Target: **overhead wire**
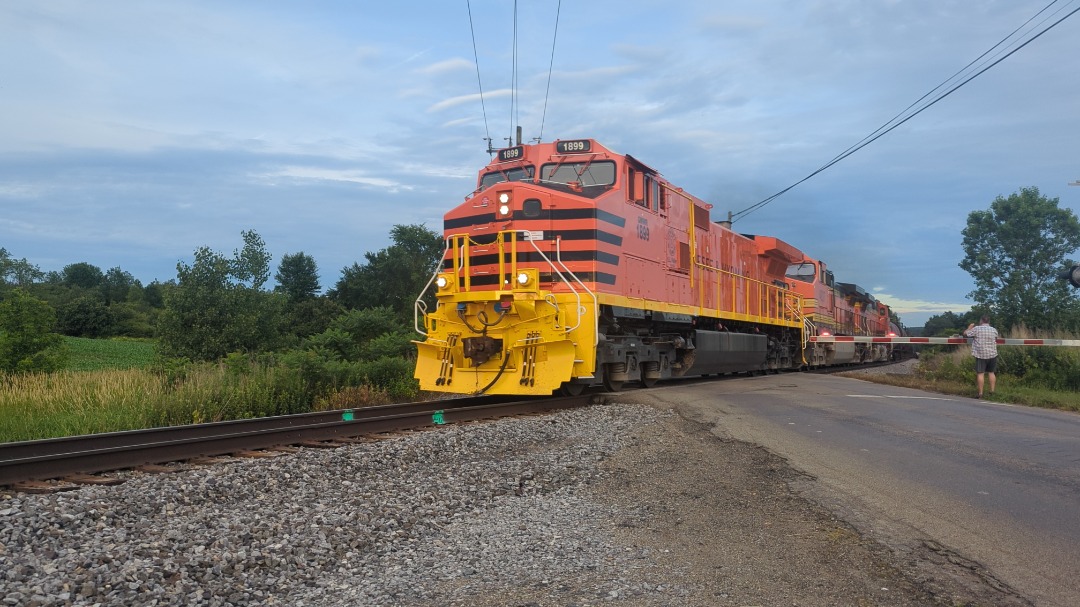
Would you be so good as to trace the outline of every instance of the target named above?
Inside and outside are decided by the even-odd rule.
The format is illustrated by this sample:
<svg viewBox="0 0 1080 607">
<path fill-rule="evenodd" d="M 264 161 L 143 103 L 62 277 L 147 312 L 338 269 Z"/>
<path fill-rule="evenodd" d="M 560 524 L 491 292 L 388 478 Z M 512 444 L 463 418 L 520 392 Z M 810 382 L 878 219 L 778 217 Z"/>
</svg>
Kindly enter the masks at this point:
<svg viewBox="0 0 1080 607">
<path fill-rule="evenodd" d="M 946 86 L 950 82 L 957 78 L 974 65 L 1002 45 L 1052 6 L 1060 0 L 1053 0 L 1046 6 L 989 49 L 973 60 L 944 81 L 918 99 L 873 132 L 832 159 L 837 160 L 843 155 L 887 127 L 929 96 Z"/>
<path fill-rule="evenodd" d="M 1022 28 L 1059 1 L 1053 0 L 1049 4 L 1022 25 L 962 69 L 913 103 L 876 130 L 805 177 L 780 191 L 745 209 L 729 216 L 729 220 L 733 222 L 744 217 L 766 205 L 787 192 L 856 152 L 926 110 L 999 63 L 1026 46 L 1080 10 L 1079 6 L 1020 44 L 1007 53 L 963 80 L 901 120 L 896 119 L 954 79 L 1013 36 Z M 1071 2 L 1067 2 L 1052 15 L 1043 20 L 1040 25 L 1061 12 Z"/>
<path fill-rule="evenodd" d="M 517 109 L 518 99 L 518 1 L 514 0 L 513 15 L 512 67 L 511 84 L 510 130 L 511 137 L 509 140 L 510 146 L 514 146 L 514 141 L 513 136 L 515 128 L 515 124 L 519 122 L 515 113 Z"/>
<path fill-rule="evenodd" d="M 561 0 L 559 0 L 557 6 L 551 53 L 549 64 L 549 70 L 543 107 L 541 124 L 538 139 L 538 141 L 542 140 L 543 131 L 546 120 L 546 113 L 550 92 L 550 86 L 552 77 L 554 56 L 555 52 L 560 14 L 561 14 Z"/>
<path fill-rule="evenodd" d="M 474 25 L 471 9 L 471 3 L 467 0 L 467 4 L 474 56 L 474 60 L 476 68 L 479 93 L 484 122 L 485 134 L 485 139 L 488 143 L 488 152 L 492 153 L 491 139 L 489 130 L 481 78 Z"/>
</svg>

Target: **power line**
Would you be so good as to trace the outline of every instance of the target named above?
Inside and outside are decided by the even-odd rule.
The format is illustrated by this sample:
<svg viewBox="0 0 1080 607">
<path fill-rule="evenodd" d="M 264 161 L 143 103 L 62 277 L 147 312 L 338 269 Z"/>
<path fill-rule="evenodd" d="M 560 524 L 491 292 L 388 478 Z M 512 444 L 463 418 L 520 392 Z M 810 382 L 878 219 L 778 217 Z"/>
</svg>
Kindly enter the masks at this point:
<svg viewBox="0 0 1080 607">
<path fill-rule="evenodd" d="M 731 221 L 743 218 L 752 212 L 763 207 L 780 196 L 846 158 L 919 114 L 951 94 L 972 80 L 1029 44 L 1080 10 L 1080 7 L 1074 9 L 998 59 L 987 65 L 898 122 L 897 118 L 934 92 L 940 89 L 1014 35 L 1017 32 L 1060 0 L 1054 0 L 1026 22 L 962 69 L 922 97 L 884 125 L 819 168 L 800 180 L 767 198 L 729 217 Z M 1065 7 L 1061 7 L 1054 14 L 1060 13 Z"/>
<path fill-rule="evenodd" d="M 472 42 L 474 53 L 474 59 L 476 67 L 478 86 L 484 121 L 485 133 L 485 139 L 488 143 L 488 150 L 489 154 L 493 152 L 486 113 L 486 108 L 484 101 L 476 42 L 475 32 L 473 23 L 473 19 L 471 11 L 471 3 L 467 0 L 467 4 Z"/>
<path fill-rule="evenodd" d="M 539 134 L 538 141 L 542 140 L 542 136 L 546 119 L 546 113 L 550 92 L 550 88 L 555 50 L 558 30 L 559 19 L 561 11 L 561 0 L 558 1 L 557 8 L 551 54 L 549 65 L 549 72 L 548 76 L 542 115 L 541 125 Z"/>
<path fill-rule="evenodd" d="M 511 84 L 510 130 L 511 135 L 510 142 L 508 147 L 514 145 L 513 132 L 514 134 L 516 116 L 515 110 L 519 111 L 518 104 L 518 1 L 514 0 L 513 15 L 512 67 Z"/>
<path fill-rule="evenodd" d="M 1054 4 L 1060 0 L 1053 1 L 1014 30 L 999 42 L 962 68 L 933 89 L 925 94 L 873 132 L 837 156 L 832 160 L 837 160 L 844 154 L 850 151 L 856 146 L 883 130 L 929 96 L 946 86 L 950 82 L 957 78 L 978 62 L 988 55 L 995 49 L 1001 46 Z"/>
</svg>

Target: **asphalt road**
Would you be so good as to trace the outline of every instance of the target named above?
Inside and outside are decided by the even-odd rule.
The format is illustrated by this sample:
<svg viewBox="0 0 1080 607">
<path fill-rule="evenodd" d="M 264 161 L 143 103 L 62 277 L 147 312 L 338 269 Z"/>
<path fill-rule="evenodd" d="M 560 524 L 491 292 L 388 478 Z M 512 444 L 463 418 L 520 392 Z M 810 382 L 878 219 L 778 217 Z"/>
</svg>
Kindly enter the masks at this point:
<svg viewBox="0 0 1080 607">
<path fill-rule="evenodd" d="M 806 374 L 787 374 L 653 389 L 651 396 L 675 407 L 688 418 L 710 424 L 731 438 L 753 442 L 787 459 L 793 467 L 809 475 L 796 488 L 820 503 L 864 533 L 923 567 L 939 569 L 928 575 L 946 575 L 948 568 L 1005 590 L 1040 606 L 1080 606 L 1080 415 L 946 396 L 841 377 Z"/>
</svg>

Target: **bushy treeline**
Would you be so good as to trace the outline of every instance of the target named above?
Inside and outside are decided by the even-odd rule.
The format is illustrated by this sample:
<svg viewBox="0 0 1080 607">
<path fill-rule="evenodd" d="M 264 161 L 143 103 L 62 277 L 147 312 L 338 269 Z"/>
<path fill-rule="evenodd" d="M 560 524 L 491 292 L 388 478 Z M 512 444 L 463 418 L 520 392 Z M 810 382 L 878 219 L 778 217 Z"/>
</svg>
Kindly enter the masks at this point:
<svg viewBox="0 0 1080 607">
<path fill-rule="evenodd" d="M 16 290 L 44 302 L 53 310 L 55 331 L 64 335 L 93 338 L 114 336 L 151 337 L 159 314 L 164 305 L 164 292 L 172 285 L 155 281 L 145 286 L 128 272 L 116 267 L 105 271 L 87 262 L 72 263 L 57 271 L 45 272 L 25 259 L 14 259 L 6 249 L 0 247 L 0 301 L 8 300 Z"/>
<path fill-rule="evenodd" d="M 241 232 L 243 245 L 230 256 L 200 246 L 191 260 L 178 262 L 176 279 L 144 285 L 119 267 L 104 271 L 86 262 L 73 263 L 56 272 L 45 272 L 0 248 L 0 372 L 53 371 L 62 367 L 65 354 L 61 335 L 88 337 L 154 337 L 158 343 L 158 373 L 181 379 L 202 364 L 220 364 L 237 377 L 250 377 L 255 373 L 278 385 L 281 413 L 334 398 L 337 393 L 377 391 L 397 399 L 416 395 L 417 385 L 411 374 L 416 351 L 412 343 L 412 305 L 444 250 L 441 236 L 420 225 L 398 225 L 391 232 L 392 245 L 342 270 L 340 281 L 322 294 L 315 260 L 302 252 L 283 256 L 274 275 L 276 285 L 269 289 L 272 259 L 262 238 L 254 231 Z"/>
</svg>

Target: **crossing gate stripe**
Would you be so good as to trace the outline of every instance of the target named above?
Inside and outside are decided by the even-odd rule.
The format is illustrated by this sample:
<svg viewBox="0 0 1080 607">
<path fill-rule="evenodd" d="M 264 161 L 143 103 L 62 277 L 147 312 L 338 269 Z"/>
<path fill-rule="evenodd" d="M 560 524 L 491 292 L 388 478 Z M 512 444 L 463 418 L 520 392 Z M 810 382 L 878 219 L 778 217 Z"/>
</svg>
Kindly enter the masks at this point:
<svg viewBox="0 0 1080 607">
<path fill-rule="evenodd" d="M 933 344 L 946 345 L 951 344 L 960 345 L 969 343 L 970 339 L 953 337 L 888 337 L 866 336 L 809 336 L 808 341 L 818 343 L 872 343 L 895 344 Z M 1048 346 L 1080 347 L 1080 340 L 1048 339 L 1012 339 L 998 338 L 995 342 L 999 345 Z"/>
</svg>

